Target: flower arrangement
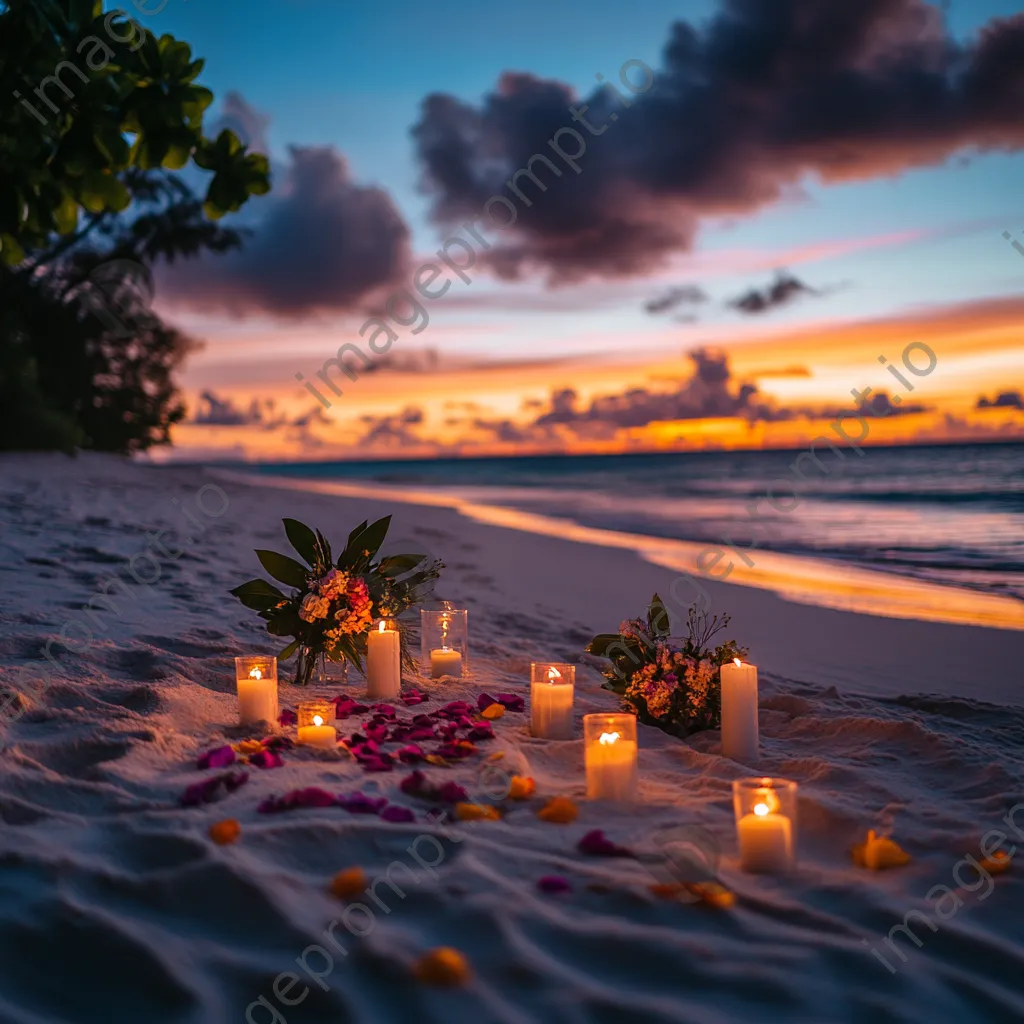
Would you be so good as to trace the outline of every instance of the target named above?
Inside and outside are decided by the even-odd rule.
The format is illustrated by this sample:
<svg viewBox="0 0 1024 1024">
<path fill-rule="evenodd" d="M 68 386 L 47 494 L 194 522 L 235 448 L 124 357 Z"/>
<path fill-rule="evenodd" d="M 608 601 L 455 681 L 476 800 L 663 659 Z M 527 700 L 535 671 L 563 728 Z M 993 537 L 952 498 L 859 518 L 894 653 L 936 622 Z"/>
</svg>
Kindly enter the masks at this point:
<svg viewBox="0 0 1024 1024">
<path fill-rule="evenodd" d="M 604 673 L 607 679 L 605 687 L 620 695 L 625 708 L 637 714 L 639 720 L 680 737 L 720 725 L 721 705 L 720 670 L 722 665 L 748 653 L 731 640 L 711 649 L 711 638 L 728 626 L 729 615 L 711 617 L 690 607 L 687 621 L 687 634 L 680 645 L 673 644 L 668 610 L 656 593 L 648 608 L 646 619 L 636 618 L 621 622 L 618 633 L 597 635 L 586 648 L 587 653 L 608 659 L 612 666 Z"/>
<path fill-rule="evenodd" d="M 286 593 L 269 581 L 254 578 L 230 592 L 266 621 L 270 635 L 294 638 L 277 656 L 283 661 L 297 653 L 295 684 L 308 685 L 318 660 L 347 661 L 362 671 L 362 657 L 366 649 L 366 634 L 377 617 L 397 617 L 428 595 L 444 564 L 419 554 L 395 554 L 373 561 L 386 538 L 391 516 L 370 523 L 364 521 L 350 533 L 345 548 L 335 561 L 324 534 L 293 519 L 282 520 L 288 540 L 306 564 L 274 551 L 256 550 L 256 555 L 271 577 L 291 589 Z M 402 634 L 403 661 L 413 664 L 404 630 Z"/>
</svg>

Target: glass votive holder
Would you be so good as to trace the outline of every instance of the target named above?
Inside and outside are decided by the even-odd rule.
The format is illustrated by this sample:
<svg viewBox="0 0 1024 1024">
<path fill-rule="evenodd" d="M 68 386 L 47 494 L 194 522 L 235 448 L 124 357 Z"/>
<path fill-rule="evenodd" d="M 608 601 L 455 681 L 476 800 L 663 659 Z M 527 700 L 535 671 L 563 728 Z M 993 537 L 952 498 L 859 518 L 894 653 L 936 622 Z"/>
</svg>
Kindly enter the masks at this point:
<svg viewBox="0 0 1024 1024">
<path fill-rule="evenodd" d="M 574 699 L 575 665 L 564 663 L 536 663 L 531 663 L 531 734 L 536 737 L 552 739 L 571 739 L 573 735 L 573 705 Z"/>
<path fill-rule="evenodd" d="M 590 714 L 584 716 L 584 749 L 588 800 L 600 799 L 622 801 L 635 800 L 638 782 L 636 716 L 628 713 Z"/>
<path fill-rule="evenodd" d="M 312 700 L 299 703 L 297 709 L 297 743 L 332 750 L 337 747 L 337 732 L 335 727 L 336 711 L 334 703 L 324 700 Z"/>
<path fill-rule="evenodd" d="M 468 610 L 451 608 L 437 609 L 421 609 L 421 659 L 424 670 L 432 679 L 444 676 L 461 677 L 468 671 Z"/>
<path fill-rule="evenodd" d="M 265 721 L 276 726 L 279 714 L 278 701 L 277 658 L 272 656 L 235 657 L 236 681 L 240 725 L 253 725 Z"/>
<path fill-rule="evenodd" d="M 783 873 L 796 867 L 797 824 L 797 801 L 798 783 L 780 778 L 758 777 L 733 780 L 733 796 L 741 869 L 753 873 Z"/>
<path fill-rule="evenodd" d="M 391 699 L 399 697 L 401 688 L 401 639 L 398 621 L 393 618 L 379 618 L 367 635 L 366 667 L 367 695 L 372 698 Z"/>
</svg>

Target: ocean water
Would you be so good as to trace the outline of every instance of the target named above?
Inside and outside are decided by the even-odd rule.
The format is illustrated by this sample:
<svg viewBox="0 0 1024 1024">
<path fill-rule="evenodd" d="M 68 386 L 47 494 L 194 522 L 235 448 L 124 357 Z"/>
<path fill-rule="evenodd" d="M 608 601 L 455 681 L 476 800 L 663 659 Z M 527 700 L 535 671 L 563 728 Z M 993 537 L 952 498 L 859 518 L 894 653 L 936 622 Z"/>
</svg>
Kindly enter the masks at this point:
<svg viewBox="0 0 1024 1024">
<path fill-rule="evenodd" d="M 807 464 L 803 480 L 790 469 L 799 452 L 725 452 L 603 456 L 559 456 L 419 461 L 265 464 L 253 468 L 280 476 L 381 484 L 427 490 L 484 504 L 544 514 L 586 526 L 719 545 L 727 537 L 740 546 L 826 559 L 1024 600 L 1024 444 L 926 447 L 865 448 L 863 457 L 851 452 L 840 462 L 827 448 L 818 452 L 829 473 Z"/>
</svg>

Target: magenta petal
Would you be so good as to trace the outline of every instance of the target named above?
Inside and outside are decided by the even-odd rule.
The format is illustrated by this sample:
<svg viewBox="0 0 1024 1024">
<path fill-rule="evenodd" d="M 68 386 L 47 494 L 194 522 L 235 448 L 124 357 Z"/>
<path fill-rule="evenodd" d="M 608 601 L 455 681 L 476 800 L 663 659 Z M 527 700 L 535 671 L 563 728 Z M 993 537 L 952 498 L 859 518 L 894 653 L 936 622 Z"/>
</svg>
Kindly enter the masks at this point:
<svg viewBox="0 0 1024 1024">
<path fill-rule="evenodd" d="M 292 790 L 279 797 L 269 797 L 260 803 L 256 809 L 261 813 L 275 813 L 305 807 L 325 807 L 332 806 L 336 803 L 335 796 L 317 787 L 308 788 Z"/>
<path fill-rule="evenodd" d="M 205 779 L 188 787 L 180 799 L 182 806 L 195 806 L 216 801 L 233 792 L 248 781 L 249 775 L 243 771 L 234 771 Z"/>
<path fill-rule="evenodd" d="M 473 742 L 493 739 L 495 738 L 493 730 L 489 724 L 481 724 L 476 726 L 467 733 L 467 739 Z"/>
<path fill-rule="evenodd" d="M 396 805 L 390 805 L 383 810 L 380 815 L 382 820 L 394 823 L 399 823 L 412 822 L 416 820 L 415 815 L 410 809 Z"/>
<path fill-rule="evenodd" d="M 522 712 L 525 708 L 525 702 L 523 697 L 517 695 L 504 693 L 499 693 L 496 698 L 496 702 L 502 704 L 507 710 L 515 712 Z"/>
<path fill-rule="evenodd" d="M 463 802 L 468 800 L 468 795 L 465 788 L 453 782 L 447 782 L 438 789 L 437 794 L 437 799 L 446 803 L 454 803 Z"/>
<path fill-rule="evenodd" d="M 361 762 L 364 770 L 368 772 L 388 772 L 393 770 L 394 766 L 392 761 L 383 757 L 376 757 Z"/>
<path fill-rule="evenodd" d="M 386 798 L 371 798 L 364 795 L 360 791 L 348 796 L 339 796 L 336 803 L 350 813 L 359 814 L 378 814 L 387 804 Z"/>
<path fill-rule="evenodd" d="M 396 753 L 399 759 L 405 763 L 416 763 L 425 760 L 426 755 L 420 746 L 416 744 L 410 744 L 399 749 Z"/>
<path fill-rule="evenodd" d="M 371 706 L 371 710 L 376 713 L 390 719 L 396 717 L 396 708 L 389 704 L 383 703 L 379 703 Z"/>
<path fill-rule="evenodd" d="M 365 729 L 366 736 L 369 740 L 377 742 L 386 742 L 388 739 L 388 727 L 384 725 L 375 725 Z"/>
<path fill-rule="evenodd" d="M 607 838 L 602 830 L 593 830 L 582 837 L 578 844 L 580 852 L 596 856 L 615 857 L 632 857 L 634 853 L 626 848 L 618 846 Z"/>
<path fill-rule="evenodd" d="M 544 892 L 554 894 L 563 893 L 572 891 L 572 886 L 570 882 L 562 876 L 548 875 L 540 878 L 537 882 L 537 887 Z"/>
<path fill-rule="evenodd" d="M 197 766 L 201 771 L 212 768 L 223 768 L 235 763 L 236 757 L 235 752 L 229 744 L 211 750 L 198 757 Z"/>
<path fill-rule="evenodd" d="M 409 775 L 400 781 L 399 787 L 402 792 L 411 795 L 418 795 L 422 790 L 426 782 L 426 776 L 423 771 L 416 769 Z"/>
<path fill-rule="evenodd" d="M 428 740 L 436 737 L 433 728 L 417 728 L 408 732 L 404 739 L 411 741 Z"/>
<path fill-rule="evenodd" d="M 486 693 L 481 693 L 478 698 L 477 703 L 477 707 L 479 710 L 483 710 L 492 705 L 499 702 L 495 698 Z"/>
<path fill-rule="evenodd" d="M 278 750 L 291 749 L 294 745 L 291 739 L 283 735 L 278 734 L 266 737 L 262 741 L 264 747 L 270 750 Z"/>
<path fill-rule="evenodd" d="M 297 724 L 298 718 L 296 712 L 289 709 L 285 709 L 279 714 L 278 721 L 282 727 Z"/>
<path fill-rule="evenodd" d="M 249 756 L 249 763 L 261 769 L 268 769 L 277 768 L 283 766 L 284 762 L 280 755 L 276 751 L 270 750 L 263 750 L 265 751 Z"/>
</svg>

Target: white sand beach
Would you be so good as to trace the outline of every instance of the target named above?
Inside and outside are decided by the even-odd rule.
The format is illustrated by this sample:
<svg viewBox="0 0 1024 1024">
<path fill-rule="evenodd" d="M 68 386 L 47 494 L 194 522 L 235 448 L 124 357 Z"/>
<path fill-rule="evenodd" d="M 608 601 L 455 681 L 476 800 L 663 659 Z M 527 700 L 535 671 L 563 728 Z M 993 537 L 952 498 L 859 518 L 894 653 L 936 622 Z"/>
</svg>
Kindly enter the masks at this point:
<svg viewBox="0 0 1024 1024">
<path fill-rule="evenodd" d="M 501 803 L 502 820 L 440 826 L 425 817 L 430 806 L 398 789 L 412 768 L 369 774 L 344 754 L 286 750 L 280 769 L 243 768 L 248 782 L 212 804 L 179 806 L 185 788 L 220 773 L 196 769 L 198 755 L 239 739 L 233 657 L 277 650 L 260 623 L 227 590 L 261 573 L 253 548 L 285 549 L 281 517 L 294 516 L 342 539 L 361 519 L 395 513 L 388 549 L 425 551 L 447 562 L 437 594 L 470 608 L 471 677 L 456 684 L 409 677 L 431 700 L 399 712 L 404 718 L 486 692 L 528 696 L 530 660 L 578 660 L 576 715 L 617 707 L 584 645 L 663 594 L 677 622 L 686 613 L 669 598 L 681 567 L 626 540 L 535 524 L 533 533 L 438 503 L 251 480 L 196 466 L 152 467 L 101 457 L 26 456 L 0 458 L 0 687 L 18 692 L 14 719 L 0 734 L 0 1016 L 2 1024 L 433 1022 L 682 1022 L 785 1021 L 842 1024 L 1024 1019 L 1024 863 L 996 877 L 977 866 L 999 831 L 1009 852 L 1024 847 L 1024 622 L 1009 599 L 976 598 L 1005 629 L 965 625 L 975 599 L 959 590 L 861 577 L 857 608 L 903 602 L 902 618 L 809 603 L 824 585 L 785 585 L 705 583 L 714 609 L 732 614 L 730 631 L 760 668 L 762 760 L 749 767 L 721 757 L 717 731 L 682 741 L 640 726 L 640 800 L 627 806 L 585 801 L 581 742 L 531 738 L 527 713 L 506 712 L 479 756 L 426 775 L 480 793 L 485 763 L 536 780 L 535 797 Z M 798 780 L 800 870 L 786 878 L 747 875 L 738 866 L 729 784 L 752 773 Z M 731 909 L 655 898 L 648 887 L 666 879 L 657 854 L 669 829 L 698 825 L 720 845 L 717 876 L 738 898 Z M 375 795 L 415 811 L 416 822 L 394 823 L 334 806 L 259 814 L 264 799 L 314 785 L 334 793 Z M 460 949 L 473 971 L 465 986 L 442 990 L 414 980 L 409 965 L 439 945 Z M 914 858 L 906 867 L 875 873 L 853 866 L 849 850 L 871 828 L 891 834 Z M 389 870 L 402 895 L 382 882 L 357 913 L 326 891 L 332 875 L 353 865 L 375 880 Z M 595 828 L 639 857 L 588 857 L 576 843 Z M 577 801 L 580 817 L 569 825 L 542 822 L 535 812 L 559 794 Z M 764 559 L 759 570 L 808 581 L 821 573 L 815 567 Z M 241 822 L 240 840 L 218 847 L 206 832 L 224 817 Z M 572 891 L 545 894 L 536 882 L 549 875 L 567 879 Z M 110 603 L 82 610 L 115 574 Z M 297 703 L 284 664 L 281 706 Z"/>
</svg>

